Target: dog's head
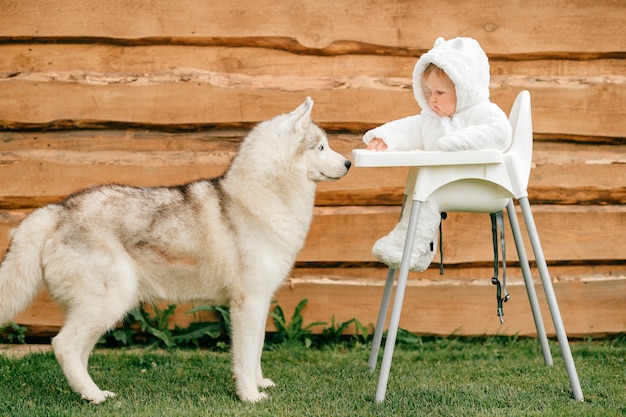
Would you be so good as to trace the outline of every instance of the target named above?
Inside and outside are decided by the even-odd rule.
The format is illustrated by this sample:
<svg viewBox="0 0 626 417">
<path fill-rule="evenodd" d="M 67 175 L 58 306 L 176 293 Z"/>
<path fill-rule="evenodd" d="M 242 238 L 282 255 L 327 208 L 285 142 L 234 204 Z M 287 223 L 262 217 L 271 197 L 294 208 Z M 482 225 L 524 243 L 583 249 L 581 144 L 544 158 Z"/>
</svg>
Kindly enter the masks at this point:
<svg viewBox="0 0 626 417">
<path fill-rule="evenodd" d="M 351 165 L 350 161 L 330 148 L 327 137 L 324 131 L 312 122 L 311 115 L 313 100 L 308 97 L 300 106 L 290 113 L 280 115 L 258 124 L 249 134 L 242 144 L 240 151 L 231 168 L 238 172 L 244 172 L 247 177 L 255 177 L 260 181 L 263 177 L 266 181 L 283 180 L 289 178 L 299 181 L 305 175 L 307 180 L 315 182 L 340 179 L 347 173 Z"/>
<path fill-rule="evenodd" d="M 295 145 L 295 153 L 300 161 L 305 165 L 308 179 L 315 182 L 339 179 L 346 175 L 352 163 L 340 154 L 330 148 L 327 137 L 324 131 L 312 122 L 311 115 L 314 102 L 310 97 L 308 97 L 300 106 L 290 113 L 283 123 L 284 129 L 293 131 L 293 145 Z"/>
</svg>

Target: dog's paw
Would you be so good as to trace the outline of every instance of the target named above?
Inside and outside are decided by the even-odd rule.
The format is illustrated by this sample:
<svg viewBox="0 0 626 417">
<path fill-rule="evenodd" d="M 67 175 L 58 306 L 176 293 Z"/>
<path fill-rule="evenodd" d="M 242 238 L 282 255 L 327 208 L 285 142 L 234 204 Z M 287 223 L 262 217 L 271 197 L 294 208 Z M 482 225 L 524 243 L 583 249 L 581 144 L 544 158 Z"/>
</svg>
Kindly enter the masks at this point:
<svg viewBox="0 0 626 417">
<path fill-rule="evenodd" d="M 254 393 L 251 393 L 247 395 L 244 395 L 240 394 L 239 396 L 242 401 L 247 402 L 255 403 L 264 400 L 268 398 L 268 395 L 265 393 L 256 391 L 258 392 Z"/>
<path fill-rule="evenodd" d="M 116 396 L 117 395 L 113 392 L 109 391 L 102 391 L 105 397 L 108 398 L 112 398 Z"/>
<path fill-rule="evenodd" d="M 263 388 L 271 387 L 275 386 L 275 384 L 271 379 L 265 378 L 263 378 L 257 383 L 258 387 Z"/>
<path fill-rule="evenodd" d="M 83 399 L 88 401 L 92 404 L 99 404 L 103 402 L 108 398 L 115 397 L 115 393 L 108 391 L 102 391 L 98 390 L 97 392 L 84 393 L 80 394 Z"/>
</svg>

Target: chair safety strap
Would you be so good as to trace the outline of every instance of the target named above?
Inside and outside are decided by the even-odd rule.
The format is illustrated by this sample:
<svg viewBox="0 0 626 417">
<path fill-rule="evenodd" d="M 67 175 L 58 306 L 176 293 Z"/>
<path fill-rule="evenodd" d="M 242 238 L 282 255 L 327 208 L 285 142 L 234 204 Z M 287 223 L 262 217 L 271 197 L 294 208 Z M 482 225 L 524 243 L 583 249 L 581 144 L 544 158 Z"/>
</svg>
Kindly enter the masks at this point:
<svg viewBox="0 0 626 417">
<path fill-rule="evenodd" d="M 502 211 L 490 214 L 491 218 L 494 255 L 494 275 L 492 279 L 492 284 L 497 286 L 496 292 L 497 306 L 497 313 L 502 325 L 504 322 L 503 303 L 509 301 L 510 296 L 506 288 L 506 254 L 504 230 L 504 216 Z M 498 236 L 498 230 L 500 230 L 500 241 L 502 257 L 502 269 L 503 273 L 502 278 L 502 284 L 500 283 L 499 276 Z"/>
<path fill-rule="evenodd" d="M 439 242 L 440 264 L 440 275 L 444 275 L 443 256 L 443 232 L 442 223 L 447 217 L 447 213 L 445 212 L 441 212 L 441 221 L 439 227 Z"/>
</svg>

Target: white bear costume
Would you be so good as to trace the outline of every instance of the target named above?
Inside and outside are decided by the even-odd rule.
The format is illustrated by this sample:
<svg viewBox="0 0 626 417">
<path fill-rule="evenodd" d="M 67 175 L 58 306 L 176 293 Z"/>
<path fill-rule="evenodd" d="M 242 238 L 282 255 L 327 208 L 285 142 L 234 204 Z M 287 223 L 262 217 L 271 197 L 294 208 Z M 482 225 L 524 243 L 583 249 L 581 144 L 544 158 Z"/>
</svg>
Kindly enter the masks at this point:
<svg viewBox="0 0 626 417">
<path fill-rule="evenodd" d="M 495 104 L 489 100 L 489 88 L 490 78 L 488 57 L 475 39 L 461 37 L 445 41 L 442 37 L 436 40 L 433 48 L 418 59 L 413 72 L 413 90 L 415 98 L 422 110 L 420 114 L 389 122 L 367 132 L 362 139 L 366 144 L 376 137 L 382 138 L 387 145 L 387 150 L 455 151 L 462 150 L 495 149 L 504 151 L 510 146 L 512 137 L 511 126 L 505 113 Z M 412 271 L 423 271 L 429 266 L 435 253 L 434 249 L 440 220 L 440 213 L 434 202 L 427 202 L 421 205 L 414 247 L 410 265 Z M 457 101 L 455 113 L 449 117 L 438 116 L 430 107 L 423 91 L 422 74 L 430 63 L 442 69 L 454 83 Z M 373 247 L 373 253 L 379 260 L 396 269 L 400 265 L 412 201 L 409 197 L 400 221 L 388 235 L 378 240 Z"/>
</svg>

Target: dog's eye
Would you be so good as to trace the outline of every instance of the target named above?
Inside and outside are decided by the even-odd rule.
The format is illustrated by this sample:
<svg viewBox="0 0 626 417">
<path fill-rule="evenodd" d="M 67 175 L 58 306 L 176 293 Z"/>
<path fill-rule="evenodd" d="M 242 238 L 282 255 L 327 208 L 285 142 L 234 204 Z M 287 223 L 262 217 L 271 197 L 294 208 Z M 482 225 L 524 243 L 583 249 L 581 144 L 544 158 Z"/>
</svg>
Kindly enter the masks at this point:
<svg viewBox="0 0 626 417">
<path fill-rule="evenodd" d="M 323 144 L 319 146 L 318 149 L 320 151 L 324 151 L 324 146 Z"/>
</svg>

